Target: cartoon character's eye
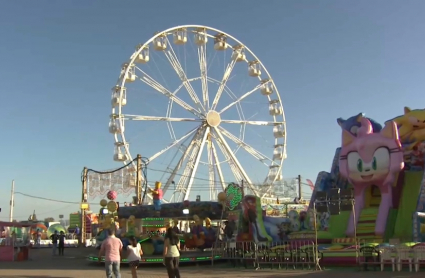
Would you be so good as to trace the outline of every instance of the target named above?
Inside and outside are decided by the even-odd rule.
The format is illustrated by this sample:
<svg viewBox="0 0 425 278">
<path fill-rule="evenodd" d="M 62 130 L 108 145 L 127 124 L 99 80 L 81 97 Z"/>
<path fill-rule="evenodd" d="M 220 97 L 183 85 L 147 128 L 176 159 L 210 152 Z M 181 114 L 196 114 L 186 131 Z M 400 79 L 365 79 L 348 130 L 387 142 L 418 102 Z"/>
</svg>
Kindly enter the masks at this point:
<svg viewBox="0 0 425 278">
<path fill-rule="evenodd" d="M 372 164 L 373 171 L 374 170 L 378 169 L 377 168 L 377 162 L 376 157 L 373 157 Z"/>
<path fill-rule="evenodd" d="M 350 129 L 350 132 L 355 135 L 357 135 L 358 129 L 360 127 L 356 126 L 352 126 Z"/>
<path fill-rule="evenodd" d="M 386 170 L 389 168 L 390 164 L 390 154 L 388 149 L 384 147 L 380 147 L 382 148 L 379 148 L 375 151 L 372 163 L 372 168 L 375 170 Z"/>
<path fill-rule="evenodd" d="M 347 156 L 348 168 L 349 172 L 355 173 L 364 171 L 363 170 L 363 161 L 358 153 L 359 152 L 350 152 Z"/>
<path fill-rule="evenodd" d="M 363 170 L 363 161 L 360 159 L 358 159 L 357 162 L 357 170 L 360 172 L 364 171 Z"/>
</svg>

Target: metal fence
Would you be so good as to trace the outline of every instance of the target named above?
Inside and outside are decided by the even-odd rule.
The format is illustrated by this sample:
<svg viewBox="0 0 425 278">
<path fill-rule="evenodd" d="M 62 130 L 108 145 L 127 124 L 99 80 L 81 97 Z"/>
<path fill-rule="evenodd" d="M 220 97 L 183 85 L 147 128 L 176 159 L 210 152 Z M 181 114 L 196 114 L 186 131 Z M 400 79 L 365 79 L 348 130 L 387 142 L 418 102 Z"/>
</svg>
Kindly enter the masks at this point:
<svg viewBox="0 0 425 278">
<path fill-rule="evenodd" d="M 294 269 L 320 269 L 320 259 L 322 255 L 317 248 L 313 240 L 298 240 L 296 241 L 289 241 L 277 243 L 275 242 L 249 242 L 245 241 L 237 242 L 218 242 L 212 249 L 212 265 L 214 262 L 215 258 L 225 259 L 235 267 L 240 266 L 247 268 L 251 266 L 257 269 L 263 268 Z"/>
</svg>

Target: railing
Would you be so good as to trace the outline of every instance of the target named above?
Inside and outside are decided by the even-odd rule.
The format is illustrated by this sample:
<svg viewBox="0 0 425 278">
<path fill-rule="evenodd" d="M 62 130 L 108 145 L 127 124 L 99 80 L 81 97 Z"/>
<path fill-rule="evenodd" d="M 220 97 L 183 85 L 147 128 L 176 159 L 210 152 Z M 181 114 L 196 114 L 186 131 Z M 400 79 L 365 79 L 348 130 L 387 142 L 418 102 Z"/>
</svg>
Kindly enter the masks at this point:
<svg viewBox="0 0 425 278">
<path fill-rule="evenodd" d="M 212 265 L 214 262 L 215 258 L 225 259 L 235 267 L 240 266 L 247 268 L 251 265 L 256 269 L 265 268 L 303 269 L 320 269 L 320 259 L 324 256 L 316 247 L 314 241 L 310 240 L 296 240 L 277 243 L 265 242 L 218 242 L 212 249 Z"/>
<path fill-rule="evenodd" d="M 370 265 L 375 271 L 379 268 L 382 272 L 386 266 L 391 266 L 392 271 L 401 271 L 403 267 L 407 267 L 411 273 L 413 269 L 418 273 L 421 265 L 425 265 L 425 246 L 423 243 L 410 246 L 403 244 L 395 244 L 386 246 L 372 245 L 360 245 L 359 252 L 359 266 L 365 270 L 369 270 Z"/>
</svg>

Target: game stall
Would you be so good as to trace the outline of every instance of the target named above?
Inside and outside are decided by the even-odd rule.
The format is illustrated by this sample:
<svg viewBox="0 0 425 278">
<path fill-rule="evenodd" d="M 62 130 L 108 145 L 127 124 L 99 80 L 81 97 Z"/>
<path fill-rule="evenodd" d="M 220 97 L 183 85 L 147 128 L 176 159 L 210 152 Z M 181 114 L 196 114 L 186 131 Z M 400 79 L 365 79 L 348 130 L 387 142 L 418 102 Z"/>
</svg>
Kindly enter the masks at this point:
<svg viewBox="0 0 425 278">
<path fill-rule="evenodd" d="M 0 243 L 0 261 L 23 261 L 28 260 L 29 255 L 30 237 L 30 230 L 31 224 L 24 224 L 16 222 L 0 222 L 0 230 L 4 231 L 4 236 Z"/>
</svg>

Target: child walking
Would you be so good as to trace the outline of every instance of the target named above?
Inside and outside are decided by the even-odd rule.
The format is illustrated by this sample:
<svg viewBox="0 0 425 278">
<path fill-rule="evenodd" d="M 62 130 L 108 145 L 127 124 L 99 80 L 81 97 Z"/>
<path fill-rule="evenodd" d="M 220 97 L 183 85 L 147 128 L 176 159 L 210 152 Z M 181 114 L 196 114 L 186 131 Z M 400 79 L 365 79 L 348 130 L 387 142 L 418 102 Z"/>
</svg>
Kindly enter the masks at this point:
<svg viewBox="0 0 425 278">
<path fill-rule="evenodd" d="M 137 241 L 135 237 L 131 237 L 130 240 L 130 245 L 127 246 L 128 250 L 128 254 L 127 259 L 129 262 L 131 268 L 132 278 L 137 278 L 137 269 L 142 256 L 143 256 L 143 252 L 141 248 L 141 246 Z"/>
</svg>

